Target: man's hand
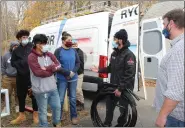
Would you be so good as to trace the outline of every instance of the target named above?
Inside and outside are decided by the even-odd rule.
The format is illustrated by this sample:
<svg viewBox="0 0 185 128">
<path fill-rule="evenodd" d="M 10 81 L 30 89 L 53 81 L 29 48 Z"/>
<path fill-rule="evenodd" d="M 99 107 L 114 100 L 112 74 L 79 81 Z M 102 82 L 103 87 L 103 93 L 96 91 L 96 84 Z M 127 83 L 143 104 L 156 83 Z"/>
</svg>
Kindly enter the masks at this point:
<svg viewBox="0 0 185 128">
<path fill-rule="evenodd" d="M 62 65 L 58 65 L 58 66 L 53 63 L 52 64 L 43 68 L 40 69 L 49 71 L 53 72 L 56 72 L 61 66 Z"/>
<path fill-rule="evenodd" d="M 74 72 L 70 71 L 70 78 L 71 78 L 76 74 Z"/>
<path fill-rule="evenodd" d="M 90 68 L 91 71 L 98 73 L 98 68 L 96 66 L 92 66 L 94 67 Z"/>
<path fill-rule="evenodd" d="M 59 66 L 55 67 L 56 71 L 60 68 L 61 68 L 61 65 L 57 65 Z"/>
<path fill-rule="evenodd" d="M 120 97 L 121 95 L 121 93 L 117 88 L 114 92 L 116 97 Z"/>
<path fill-rule="evenodd" d="M 165 99 L 163 103 L 162 107 L 156 120 L 156 126 L 160 127 L 164 127 L 166 124 L 167 118 L 169 114 L 173 111 L 179 102 L 180 101 L 175 101 L 170 99 L 170 98 L 165 97 Z"/>
<path fill-rule="evenodd" d="M 156 120 L 156 124 L 155 122 L 156 127 L 161 127 L 161 128 L 165 126 L 167 119 L 167 117 L 162 115 L 159 115 Z"/>
<path fill-rule="evenodd" d="M 46 68 L 45 67 L 41 67 L 42 70 L 46 70 Z"/>
</svg>

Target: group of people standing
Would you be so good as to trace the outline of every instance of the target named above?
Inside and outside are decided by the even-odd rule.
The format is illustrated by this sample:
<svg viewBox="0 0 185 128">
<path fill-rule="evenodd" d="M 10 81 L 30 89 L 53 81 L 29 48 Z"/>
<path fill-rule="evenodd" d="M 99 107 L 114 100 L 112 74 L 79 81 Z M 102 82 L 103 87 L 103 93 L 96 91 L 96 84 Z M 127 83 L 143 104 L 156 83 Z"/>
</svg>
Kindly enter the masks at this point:
<svg viewBox="0 0 185 128">
<path fill-rule="evenodd" d="M 76 105 L 79 105 L 79 110 L 84 110 L 84 100 L 81 87 L 82 87 L 84 67 L 83 52 L 77 47 L 77 43 L 72 43 L 72 37 L 68 32 L 63 32 L 62 37 L 62 46 L 57 49 L 54 54 L 50 53 L 47 43 L 48 40 L 45 34 L 38 34 L 33 37 L 32 44 L 28 40 L 29 32 L 25 30 L 22 30 L 17 33 L 17 37 L 19 44 L 14 42 L 11 43 L 10 52 L 3 56 L 2 61 L 3 62 L 2 67 L 3 82 L 9 90 L 11 96 L 12 89 L 17 90 L 17 95 L 19 107 L 19 116 L 10 123 L 17 124 L 26 120 L 25 112 L 25 101 L 27 94 L 32 98 L 33 116 L 34 124 L 39 122 L 39 126 L 44 127 L 48 127 L 47 114 L 47 105 L 49 104 L 52 110 L 53 126 L 59 127 L 62 119 L 62 113 L 65 95 L 67 90 L 69 92 L 70 110 L 72 124 L 78 124 L 77 111 Z M 159 113 L 156 122 L 156 126 L 161 127 L 185 127 L 184 116 L 184 12 L 180 9 L 176 9 L 166 13 L 163 17 L 164 30 L 162 31 L 166 39 L 172 40 L 171 44 L 171 48 L 162 60 L 160 66 L 159 66 L 154 105 Z M 121 127 L 126 123 L 128 112 L 128 102 L 118 100 L 125 88 L 133 90 L 136 70 L 136 57 L 129 49 L 130 43 L 128 40 L 128 35 L 125 29 L 122 29 L 114 34 L 114 42 L 112 42 L 114 49 L 113 53 L 111 54 L 110 63 L 108 67 L 100 69 L 96 67 L 92 68 L 91 71 L 102 73 L 111 73 L 110 82 L 121 86 L 114 91 L 115 96 L 113 100 L 109 97 L 107 98 L 106 107 L 106 117 L 104 123 L 105 126 L 112 126 L 113 114 L 115 107 L 114 102 L 119 102 L 122 106 L 121 113 L 125 115 L 123 118 L 118 118 L 118 126 Z M 15 85 L 15 80 L 16 82 L 16 88 Z"/>
<path fill-rule="evenodd" d="M 79 121 L 77 117 L 77 110 L 84 110 L 84 99 L 82 90 L 82 86 L 84 69 L 84 62 L 83 51 L 78 48 L 77 42 L 72 42 L 72 37 L 68 32 L 63 32 L 62 37 L 62 45 L 60 48 L 56 49 L 55 54 L 49 53 L 48 38 L 43 34 L 37 34 L 33 37 L 33 41 L 29 42 L 28 38 L 30 33 L 26 30 L 20 30 L 16 36 L 18 42 L 12 42 L 11 45 L 10 52 L 6 53 L 2 58 L 2 76 L 3 88 L 7 88 L 9 90 L 10 98 L 11 98 L 13 88 L 15 90 L 16 104 L 19 108 L 19 114 L 17 118 L 10 123 L 13 124 L 19 124 L 26 120 L 25 111 L 25 102 L 27 95 L 31 98 L 32 102 L 33 114 L 33 123 L 38 124 L 42 127 L 48 127 L 47 114 L 47 105 L 49 104 L 52 111 L 53 126 L 60 127 L 65 94 L 67 90 L 69 95 L 71 120 L 74 125 L 78 124 Z"/>
</svg>

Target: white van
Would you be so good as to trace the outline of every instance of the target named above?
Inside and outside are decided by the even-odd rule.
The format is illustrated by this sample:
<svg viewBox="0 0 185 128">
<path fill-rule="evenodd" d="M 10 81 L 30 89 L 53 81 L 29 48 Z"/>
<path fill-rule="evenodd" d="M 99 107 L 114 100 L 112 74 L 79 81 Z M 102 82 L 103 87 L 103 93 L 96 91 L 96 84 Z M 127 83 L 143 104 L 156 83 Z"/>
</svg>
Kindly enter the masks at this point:
<svg viewBox="0 0 185 128">
<path fill-rule="evenodd" d="M 98 68 L 100 60 L 105 64 L 102 65 L 107 66 L 109 53 L 108 52 L 112 52 L 112 43 L 108 42 L 112 41 L 112 37 L 116 31 L 125 28 L 124 24 L 129 22 L 130 21 L 131 23 L 133 19 L 129 17 L 135 17 L 137 14 L 137 21 L 139 12 L 138 5 L 134 5 L 134 6 L 129 7 L 119 10 L 114 14 L 113 14 L 109 12 L 101 12 L 93 14 L 77 17 L 56 22 L 49 23 L 35 28 L 31 31 L 29 38 L 31 42 L 33 37 L 36 34 L 42 33 L 47 35 L 49 40 L 49 44 L 51 45 L 51 51 L 53 54 L 56 48 L 61 46 L 62 44 L 61 38 L 63 33 L 61 32 L 66 31 L 71 34 L 73 39 L 77 40 L 79 44 L 79 48 L 83 50 L 85 58 L 85 75 L 98 77 L 99 76 L 104 78 L 104 82 L 108 80 L 106 74 L 102 74 L 100 75 L 89 70 L 93 67 L 91 66 L 97 66 Z M 135 29 L 131 27 L 126 29 L 128 32 L 129 38 L 133 38 L 133 41 L 129 40 L 136 46 L 137 46 L 137 42 L 138 36 L 134 34 L 135 35 L 131 34 L 139 30 L 138 29 L 138 22 Z M 97 84 L 90 83 L 86 82 L 84 82 L 83 87 L 84 90 L 97 91 Z M 136 48 L 132 48 L 132 49 L 136 50 Z M 111 37 L 110 40 L 109 40 L 109 36 Z M 135 26 L 135 22 L 134 20 L 134 24 Z M 113 24 L 112 22 L 113 19 Z"/>
</svg>

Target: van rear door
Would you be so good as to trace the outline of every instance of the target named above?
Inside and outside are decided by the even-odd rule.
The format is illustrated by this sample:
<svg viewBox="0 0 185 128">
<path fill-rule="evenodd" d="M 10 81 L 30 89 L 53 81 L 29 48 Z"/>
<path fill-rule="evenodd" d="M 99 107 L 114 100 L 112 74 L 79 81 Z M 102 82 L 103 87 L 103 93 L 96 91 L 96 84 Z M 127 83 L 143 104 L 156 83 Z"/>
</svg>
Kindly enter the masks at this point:
<svg viewBox="0 0 185 128">
<path fill-rule="evenodd" d="M 110 59 L 111 54 L 113 51 L 112 43 L 113 41 L 114 34 L 121 29 L 125 29 L 127 31 L 128 35 L 128 39 L 131 43 L 131 46 L 128 48 L 136 55 L 137 61 L 136 73 L 135 82 L 135 86 L 134 90 L 137 91 L 138 89 L 138 55 L 138 47 L 139 31 L 138 33 L 139 27 L 139 5 L 137 5 L 139 4 L 127 7 L 126 7 L 115 12 L 112 23 L 109 42 L 108 55 L 109 56 L 108 58 Z"/>
<path fill-rule="evenodd" d="M 160 18 L 156 18 L 144 20 L 142 21 L 141 32 L 141 59 L 142 65 L 141 65 L 144 70 L 144 77 L 147 79 L 156 79 L 157 77 L 157 73 L 158 67 L 160 63 L 162 58 L 166 53 L 166 52 L 169 47 L 170 46 L 167 46 L 166 40 L 162 34 L 163 25 L 161 16 Z"/>
</svg>

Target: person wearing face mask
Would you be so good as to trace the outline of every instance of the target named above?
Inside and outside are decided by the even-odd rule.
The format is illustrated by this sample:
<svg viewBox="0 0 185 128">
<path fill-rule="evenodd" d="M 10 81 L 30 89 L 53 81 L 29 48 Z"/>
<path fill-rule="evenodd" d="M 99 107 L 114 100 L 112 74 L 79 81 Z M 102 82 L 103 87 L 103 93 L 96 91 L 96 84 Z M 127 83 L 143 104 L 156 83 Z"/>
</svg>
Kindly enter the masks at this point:
<svg viewBox="0 0 185 128">
<path fill-rule="evenodd" d="M 56 81 L 54 75 L 55 72 L 60 69 L 60 63 L 52 53 L 48 52 L 49 50 L 49 45 L 46 44 L 48 40 L 45 34 L 38 34 L 33 37 L 33 40 L 34 46 L 32 50 L 32 51 L 28 57 L 28 63 L 30 68 L 32 87 L 33 95 L 34 95 L 37 101 L 38 106 L 39 110 L 39 126 L 42 127 L 48 127 L 47 114 L 47 105 L 49 104 L 51 108 L 52 112 L 53 120 L 53 126 L 58 127 L 60 127 L 60 120 L 61 108 L 59 94 L 57 88 Z"/>
<path fill-rule="evenodd" d="M 155 94 L 154 105 L 156 109 L 159 113 L 155 123 L 157 127 L 185 127 L 184 110 L 184 26 L 184 11 L 180 9 L 175 9 L 166 13 L 163 17 L 163 23 L 164 27 L 163 31 L 164 37 L 170 40 L 171 40 L 171 48 L 168 52 L 163 58 L 159 67 Z"/>
<path fill-rule="evenodd" d="M 26 120 L 25 111 L 25 102 L 27 94 L 31 91 L 31 87 L 30 72 L 27 60 L 28 60 L 28 55 L 29 55 L 31 51 L 33 46 L 31 42 L 30 44 L 28 40 L 29 32 L 30 31 L 25 30 L 21 30 L 17 33 L 16 37 L 20 45 L 13 51 L 11 59 L 11 63 L 12 67 L 16 68 L 17 72 L 16 79 L 17 95 L 19 103 L 19 115 L 15 120 L 11 121 L 11 124 L 19 124 L 24 121 Z M 33 121 L 36 125 L 38 122 L 38 109 L 36 101 L 37 100 L 33 97 L 35 96 L 30 96 L 32 100 L 32 106 L 34 111 L 33 114 Z"/>
<path fill-rule="evenodd" d="M 70 108 L 70 112 L 72 124 L 77 125 L 78 123 L 77 115 L 76 102 L 76 93 L 77 83 L 78 77 L 77 72 L 80 66 L 80 62 L 78 54 L 75 49 L 72 48 L 72 39 L 71 35 L 66 32 L 63 32 L 62 35 L 62 45 L 60 48 L 56 49 L 55 54 L 56 58 L 58 59 L 60 63 L 62 68 L 69 71 L 71 73 L 67 76 L 63 75 L 65 74 L 59 73 L 57 71 L 57 77 L 59 96 L 60 94 L 61 107 L 63 108 L 65 94 L 67 89 L 68 89 L 69 94 Z M 62 119 L 62 111 L 61 113 L 61 121 Z M 63 110 L 62 108 L 61 110 Z"/>
<path fill-rule="evenodd" d="M 1 69 L 2 73 L 1 71 L 2 77 L 2 88 L 8 89 L 10 102 L 10 109 L 12 106 L 12 92 L 14 92 L 15 104 L 16 106 L 15 110 L 17 113 L 18 109 L 18 101 L 16 91 L 16 74 L 17 72 L 15 68 L 11 66 L 11 58 L 13 50 L 17 48 L 19 44 L 16 40 L 16 43 L 15 41 L 10 43 L 10 48 L 9 52 L 7 52 L 2 58 Z M 3 99 L 4 99 L 4 97 L 0 97 Z"/>
<path fill-rule="evenodd" d="M 112 124 L 111 123 L 113 119 L 114 110 L 116 105 L 118 101 L 120 105 L 124 107 L 120 108 L 120 116 L 117 121 L 118 123 L 117 127 L 123 127 L 127 120 L 128 110 L 128 104 L 126 100 L 119 99 L 122 93 L 122 90 L 125 88 L 129 89 L 133 91 L 134 87 L 135 76 L 136 70 L 136 58 L 133 52 L 128 49 L 129 45 L 130 47 L 130 42 L 128 41 L 128 37 L 127 33 L 125 29 L 122 29 L 117 32 L 116 32 L 114 36 L 114 40 L 112 43 L 112 45 L 114 49 L 113 53 L 111 54 L 110 63 L 108 67 L 107 68 L 99 69 L 97 67 L 93 67 L 91 70 L 95 72 L 102 73 L 111 73 L 110 83 L 115 84 L 121 86 L 114 91 L 116 97 L 110 96 L 107 97 L 106 106 L 106 116 L 104 124 L 104 126 L 108 126 L 109 128 Z"/>
</svg>

